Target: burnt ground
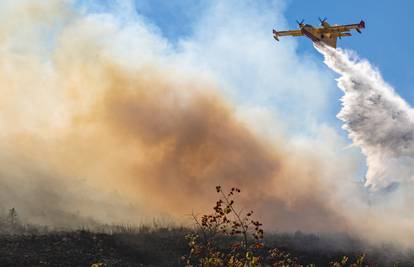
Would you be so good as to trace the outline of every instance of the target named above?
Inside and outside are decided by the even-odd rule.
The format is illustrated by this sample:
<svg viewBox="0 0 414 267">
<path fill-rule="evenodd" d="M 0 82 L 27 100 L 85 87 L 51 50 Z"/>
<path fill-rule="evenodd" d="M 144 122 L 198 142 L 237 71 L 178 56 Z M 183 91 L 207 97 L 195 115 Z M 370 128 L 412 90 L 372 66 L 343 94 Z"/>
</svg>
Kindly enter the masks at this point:
<svg viewBox="0 0 414 267">
<path fill-rule="evenodd" d="M 164 266 L 168 267 L 183 266 L 180 258 L 187 253 L 188 248 L 184 236 L 189 231 L 181 228 L 174 229 L 160 229 L 153 231 L 142 231 L 118 233 L 96 233 L 88 231 L 53 232 L 14 235 L 0 234 L 0 266 L 90 266 L 98 263 L 102 266 Z M 414 253 L 409 251 L 403 252 L 391 246 L 383 246 L 375 248 L 364 246 L 362 242 L 342 236 L 324 236 L 297 234 L 274 234 L 268 236 L 265 243 L 270 247 L 278 247 L 298 258 L 299 262 L 303 264 L 314 263 L 318 266 L 329 266 L 331 261 L 340 259 L 345 255 L 355 258 L 359 253 L 367 253 L 369 262 L 377 266 L 389 266 L 393 263 L 397 263 L 397 266 L 414 266 Z"/>
<path fill-rule="evenodd" d="M 184 238 L 177 238 L 177 236 L 184 236 L 173 232 L 140 234 L 99 234 L 86 231 L 76 231 L 74 232 L 68 232 L 52 233 L 37 235 L 0 235 L 0 266 L 89 266 L 98 263 L 102 266 L 182 266 L 179 255 L 186 250 L 186 244 Z"/>
</svg>

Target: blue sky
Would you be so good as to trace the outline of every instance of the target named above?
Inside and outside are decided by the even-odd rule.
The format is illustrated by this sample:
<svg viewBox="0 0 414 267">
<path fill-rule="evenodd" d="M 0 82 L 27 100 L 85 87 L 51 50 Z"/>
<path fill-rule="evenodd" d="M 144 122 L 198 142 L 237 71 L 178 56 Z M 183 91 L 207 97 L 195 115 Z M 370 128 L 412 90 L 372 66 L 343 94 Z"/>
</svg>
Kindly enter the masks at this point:
<svg viewBox="0 0 414 267">
<path fill-rule="evenodd" d="M 370 0 L 360 1 L 356 0 L 340 1 L 317 0 L 309 1 L 289 0 L 286 9 L 285 15 L 291 27 L 296 27 L 295 20 L 305 18 L 306 22 L 313 24 L 318 24 L 318 17 L 327 17 L 330 23 L 353 23 L 357 22 L 361 19 L 365 19 L 367 27 L 361 36 L 356 32 L 352 38 L 344 38 L 339 41 L 339 46 L 345 48 L 349 48 L 356 51 L 360 56 L 367 59 L 379 68 L 385 80 L 392 85 L 401 96 L 407 100 L 410 104 L 414 104 L 414 93 L 413 89 L 414 79 L 413 70 L 414 72 L 414 37 L 411 32 L 413 20 L 414 1 L 409 0 L 391 1 L 380 1 Z M 316 54 L 312 47 L 304 40 L 299 42 L 299 53 L 309 53 Z"/>
<path fill-rule="evenodd" d="M 304 18 L 307 23 L 318 25 L 318 17 L 327 17 L 332 24 L 353 23 L 358 22 L 362 19 L 366 20 L 367 28 L 362 35 L 355 33 L 355 37 L 341 39 L 338 46 L 355 50 L 360 56 L 367 59 L 379 68 L 385 80 L 393 86 L 402 97 L 406 99 L 409 103 L 414 104 L 414 92 L 412 88 L 414 77 L 412 73 L 414 69 L 414 48 L 414 37 L 410 33 L 412 22 L 412 12 L 414 8 L 414 1 L 408 0 L 393 1 L 359 0 L 339 1 L 317 0 L 312 1 L 294 0 L 287 0 L 284 15 L 290 28 L 297 28 L 295 20 Z M 136 1 L 138 12 L 143 15 L 160 29 L 165 37 L 172 41 L 191 35 L 192 24 L 207 5 L 209 1 L 170 0 L 172 1 L 154 0 L 152 1 Z M 307 39 L 298 40 L 298 53 L 313 57 L 322 64 L 322 58 L 314 49 Z M 269 38 L 271 38 L 271 28 L 283 29 L 280 25 L 269 25 Z"/>
</svg>

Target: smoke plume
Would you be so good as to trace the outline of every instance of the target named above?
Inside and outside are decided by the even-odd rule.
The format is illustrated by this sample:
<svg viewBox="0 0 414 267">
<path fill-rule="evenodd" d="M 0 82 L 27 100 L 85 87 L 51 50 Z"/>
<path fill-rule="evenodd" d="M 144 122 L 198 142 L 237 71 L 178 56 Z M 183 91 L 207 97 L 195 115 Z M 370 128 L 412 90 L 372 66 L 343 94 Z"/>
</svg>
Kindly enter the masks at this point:
<svg viewBox="0 0 414 267">
<path fill-rule="evenodd" d="M 334 50 L 328 47 L 317 48 L 324 54 L 326 64 L 342 76 L 338 80 L 338 85 L 345 94 L 341 99 L 343 106 L 337 117 L 344 122 L 343 128 L 347 131 L 354 144 L 359 147 L 367 158 L 368 170 L 366 176 L 366 185 L 376 189 L 384 188 L 396 183 L 413 181 L 414 175 L 413 165 L 414 161 L 414 110 L 399 96 L 395 93 L 394 89 L 383 80 L 380 73 L 366 60 L 352 59 L 350 52 L 339 49 Z"/>
<path fill-rule="evenodd" d="M 72 9 L 71 5 L 53 1 L 48 4 L 24 1 L 17 4 L 10 4 L 2 18 L 10 23 L 1 23 L 0 75 L 1 105 L 0 124 L 1 128 L 0 187 L 2 209 L 13 207 L 31 222 L 61 226 L 76 225 L 95 222 L 140 222 L 154 217 L 167 216 L 181 221 L 191 210 L 206 211 L 216 199 L 214 189 L 216 185 L 237 186 L 243 189 L 242 204 L 256 210 L 271 229 L 276 222 L 279 230 L 334 231 L 348 227 L 342 214 L 336 210 L 329 181 L 330 176 L 340 177 L 352 166 L 352 160 L 334 159 L 345 163 L 340 169 L 328 166 L 329 149 L 322 148 L 318 141 L 300 144 L 287 139 L 265 140 L 258 135 L 236 114 L 234 105 L 221 95 L 222 87 L 212 76 L 181 66 L 183 61 L 165 40 L 138 18 L 131 24 L 126 25 L 110 14 L 82 14 Z M 17 31 L 12 21 L 24 16 L 28 21 L 19 21 L 22 31 Z M 327 130 L 325 135 L 333 140 L 336 136 Z M 46 17 L 38 15 L 43 13 L 54 14 Z"/>
</svg>

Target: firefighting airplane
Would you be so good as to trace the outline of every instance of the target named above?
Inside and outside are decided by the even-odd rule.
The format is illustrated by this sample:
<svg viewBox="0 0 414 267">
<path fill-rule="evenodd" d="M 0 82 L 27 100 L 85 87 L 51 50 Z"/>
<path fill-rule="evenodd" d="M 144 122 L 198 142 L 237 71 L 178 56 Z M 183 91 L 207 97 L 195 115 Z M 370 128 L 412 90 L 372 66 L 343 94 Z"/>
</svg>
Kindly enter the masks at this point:
<svg viewBox="0 0 414 267">
<path fill-rule="evenodd" d="M 359 33 L 361 33 L 361 29 L 365 29 L 365 23 L 362 19 L 359 24 L 339 25 L 334 25 L 332 26 L 328 23 L 326 18 L 323 19 L 319 18 L 322 27 L 316 28 L 308 24 L 304 24 L 304 20 L 300 21 L 295 21 L 298 23 L 300 30 L 279 31 L 273 30 L 273 36 L 276 41 L 279 41 L 279 36 L 302 36 L 304 35 L 316 43 L 321 42 L 336 49 L 337 43 L 337 38 L 339 38 L 351 36 L 350 30 L 355 29 Z"/>
</svg>

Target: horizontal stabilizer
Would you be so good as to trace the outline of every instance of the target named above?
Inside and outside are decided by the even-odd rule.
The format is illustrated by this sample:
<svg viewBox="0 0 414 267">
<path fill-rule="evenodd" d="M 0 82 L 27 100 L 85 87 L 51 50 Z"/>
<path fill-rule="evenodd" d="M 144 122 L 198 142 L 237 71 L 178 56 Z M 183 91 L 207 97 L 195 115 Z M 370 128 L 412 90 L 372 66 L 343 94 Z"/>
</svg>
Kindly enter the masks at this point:
<svg viewBox="0 0 414 267">
<path fill-rule="evenodd" d="M 279 36 L 277 31 L 273 29 L 273 36 L 276 41 L 279 41 L 279 37 L 278 39 Z"/>
</svg>

